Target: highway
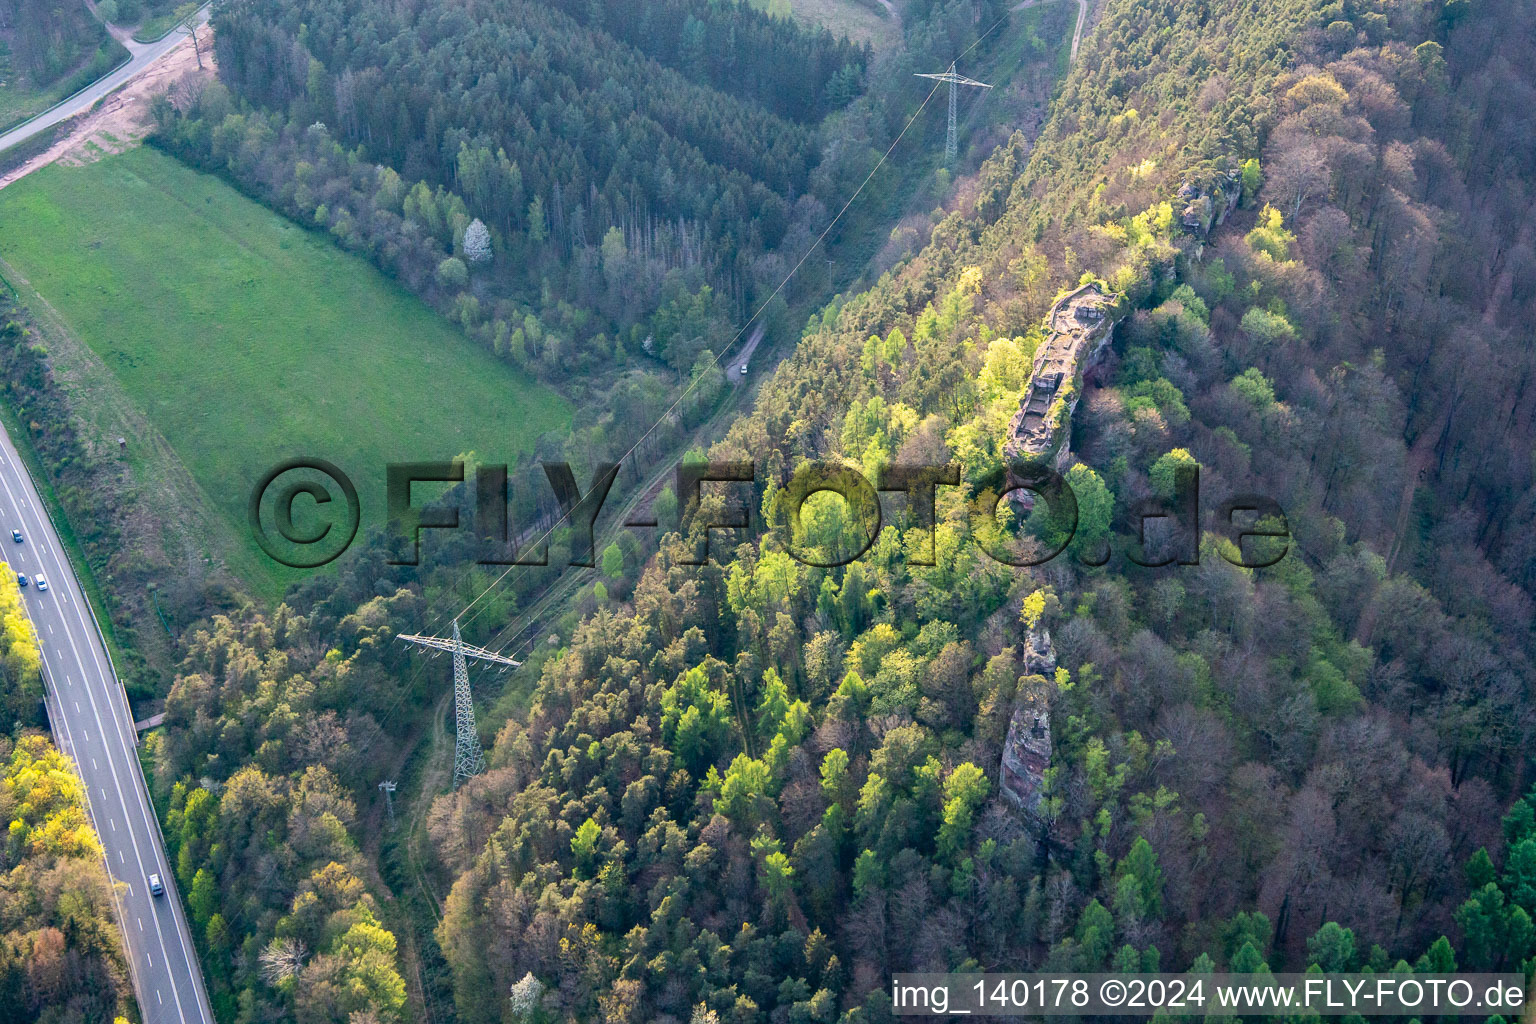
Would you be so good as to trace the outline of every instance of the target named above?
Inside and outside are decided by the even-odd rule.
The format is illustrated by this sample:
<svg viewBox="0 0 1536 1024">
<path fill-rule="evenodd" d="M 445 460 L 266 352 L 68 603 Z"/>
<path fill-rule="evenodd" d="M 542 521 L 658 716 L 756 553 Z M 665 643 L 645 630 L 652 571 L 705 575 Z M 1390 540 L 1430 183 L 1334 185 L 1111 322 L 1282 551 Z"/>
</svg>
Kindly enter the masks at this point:
<svg viewBox="0 0 1536 1024">
<path fill-rule="evenodd" d="M 116 889 L 116 909 L 129 968 L 144 1022 L 214 1022 L 187 924 L 137 758 L 134 733 L 127 703 L 80 587 L 30 477 L 8 435 L 0 429 L 0 549 L 12 572 L 45 576 L 49 590 L 40 593 L 35 584 L 22 589 L 23 600 L 39 635 L 49 718 L 57 745 L 75 761 L 85 788 L 89 814 L 103 846 L 106 865 Z M 151 896 L 146 877 L 158 873 L 166 887 L 162 897 Z M 23 543 L 14 543 L 11 532 L 22 530 Z"/>
<path fill-rule="evenodd" d="M 137 76 L 162 56 L 187 38 L 186 28 L 182 27 L 174 30 L 163 38 L 153 43 L 141 44 L 124 35 L 114 34 L 129 51 L 132 57 L 126 64 L 26 122 L 0 136 L 0 152 L 66 119 L 87 111 L 98 101 Z M 198 13 L 198 24 L 207 22 L 209 8 L 205 5 Z"/>
</svg>

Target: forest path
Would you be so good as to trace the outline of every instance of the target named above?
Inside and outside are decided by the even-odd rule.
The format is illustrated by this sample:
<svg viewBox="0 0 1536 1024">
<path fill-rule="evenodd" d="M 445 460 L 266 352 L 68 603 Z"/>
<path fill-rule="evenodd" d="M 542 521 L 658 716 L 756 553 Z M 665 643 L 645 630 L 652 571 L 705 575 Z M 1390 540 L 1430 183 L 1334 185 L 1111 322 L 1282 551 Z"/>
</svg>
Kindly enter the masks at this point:
<svg viewBox="0 0 1536 1024">
<path fill-rule="evenodd" d="M 1414 497 L 1420 484 L 1427 482 L 1429 465 L 1434 456 L 1438 441 L 1443 435 L 1449 414 L 1445 413 L 1434 427 L 1425 430 L 1411 446 L 1404 467 L 1404 483 L 1391 543 L 1386 557 L 1388 572 L 1394 571 L 1411 518 Z"/>
<path fill-rule="evenodd" d="M 725 372 L 727 383 L 737 385 L 744 382 L 745 375 L 743 371 L 749 369 L 748 363 L 765 333 L 765 328 L 763 324 L 759 323 L 745 345 L 741 349 L 736 357 L 729 361 L 726 367 Z"/>
<path fill-rule="evenodd" d="M 1084 29 L 1088 16 L 1090 8 L 1089 0 L 1077 0 L 1079 11 L 1071 46 L 1071 60 L 1075 62 L 1079 50 Z M 1014 6 L 1010 10 L 1020 11 L 1052 3 L 1059 2 L 1059 0 L 1023 0 Z M 889 0 L 880 0 L 885 4 Z"/>
<path fill-rule="evenodd" d="M 106 22 L 98 10 L 96 0 L 85 0 L 87 7 L 95 18 L 102 23 L 110 35 L 127 49 L 131 55 L 136 56 L 151 44 L 140 43 L 132 38 L 135 28 L 122 26 Z"/>
</svg>

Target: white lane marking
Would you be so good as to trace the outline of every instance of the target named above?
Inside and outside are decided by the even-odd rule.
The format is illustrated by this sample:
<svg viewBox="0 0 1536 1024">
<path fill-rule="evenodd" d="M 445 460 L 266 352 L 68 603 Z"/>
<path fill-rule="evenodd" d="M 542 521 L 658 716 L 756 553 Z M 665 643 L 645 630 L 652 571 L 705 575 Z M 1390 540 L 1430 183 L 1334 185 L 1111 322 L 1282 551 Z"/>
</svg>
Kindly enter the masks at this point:
<svg viewBox="0 0 1536 1024">
<path fill-rule="evenodd" d="M 163 997 L 159 989 L 157 989 L 156 992 L 158 1002 L 163 1006 Z"/>
<path fill-rule="evenodd" d="M 79 701 L 74 701 L 75 710 L 78 714 L 80 711 Z M 94 765 L 94 758 L 93 760 L 93 767 Z"/>
<path fill-rule="evenodd" d="M 94 757 L 91 758 L 93 769 L 99 771 L 99 767 Z"/>
<path fill-rule="evenodd" d="M 143 930 L 142 918 L 136 918 L 136 922 L 141 933 Z"/>
<path fill-rule="evenodd" d="M 113 831 L 116 831 L 115 819 L 109 818 L 109 822 Z"/>
<path fill-rule="evenodd" d="M 148 847 L 153 859 L 159 854 L 158 825 L 152 818 L 143 777 L 135 771 L 135 757 L 130 753 L 123 753 L 130 765 L 127 785 L 133 792 L 141 825 L 146 830 Z M 41 553 L 56 561 L 55 579 L 63 580 L 65 589 L 74 581 L 72 568 L 55 554 L 49 540 L 51 523 L 40 509 L 39 499 L 28 492 L 26 477 L 20 477 L 17 484 L 28 499 L 28 508 L 43 526 L 31 532 L 41 539 Z M 189 932 L 178 903 L 172 900 L 172 918 L 187 969 L 192 981 L 194 999 L 200 1020 L 212 1020 L 199 980 L 201 975 L 191 959 Z M 114 678 L 110 662 L 103 663 L 104 653 L 97 645 L 98 636 L 92 630 L 78 604 L 72 606 L 93 669 L 104 682 Z M 133 738 L 127 733 L 126 707 L 121 714 L 109 714 L 124 752 L 134 750 Z M 123 785 L 115 766 L 112 745 L 108 741 L 106 748 L 110 771 L 121 807 L 129 811 L 129 801 L 123 796 Z M 69 647 L 81 669 L 87 665 L 73 634 L 66 630 Z M 87 695 L 98 726 L 103 729 L 103 740 L 107 738 L 95 695 L 87 686 Z M 170 976 L 178 1016 L 186 1020 L 174 972 Z M 0 475 L 0 486 L 13 503 L 20 509 L 8 480 Z M 162 950 L 167 950 L 166 940 L 157 914 L 156 931 Z M 133 846 L 140 870 L 144 872 L 144 861 L 136 840 Z M 126 822 L 131 837 L 135 830 L 131 810 Z M 9 442 L 0 430 L 0 442 Z M 6 452 L 0 447 L 0 458 L 6 458 Z M 89 743 L 89 731 L 81 729 Z"/>
<path fill-rule="evenodd" d="M 144 778 L 138 769 L 136 755 L 136 739 L 126 704 L 120 713 L 108 715 L 128 762 L 128 785 L 135 797 L 133 803 L 146 834 L 151 859 L 163 875 L 171 874 L 165 865 L 159 826 L 153 815 Z M 189 928 L 179 901 L 171 899 L 169 903 L 172 930 L 180 949 L 198 1019 L 213 1022 L 213 1016 L 203 989 L 200 969 L 192 959 L 192 942 Z M 100 634 L 86 620 L 85 614 L 78 603 L 71 608 L 80 631 L 68 635 L 68 643 L 79 664 L 85 665 L 74 636 L 83 637 L 93 666 L 106 687 L 117 680 L 100 640 Z M 168 972 L 178 1017 L 186 1021 L 175 970 Z M 156 933 L 169 969 L 172 958 L 157 911 L 155 915 Z M 98 726 L 103 725 L 94 694 L 88 694 Z M 123 798 L 118 773 L 113 769 L 113 780 L 124 806 L 128 807 L 129 801 Z M 143 862 L 135 843 L 135 853 L 143 872 Z M 73 576 L 59 573 L 59 577 L 73 582 Z M 110 744 L 107 749 L 109 763 L 113 758 Z M 129 825 L 131 834 L 134 828 L 130 816 Z"/>
<path fill-rule="evenodd" d="M 146 958 L 150 967 L 153 967 L 153 960 L 152 955 L 146 950 Z"/>
<path fill-rule="evenodd" d="M 50 635 L 53 635 L 54 631 L 51 623 L 49 623 L 47 627 Z"/>
<path fill-rule="evenodd" d="M 118 853 L 120 864 L 125 863 L 122 851 L 120 848 L 118 851 Z"/>
<path fill-rule="evenodd" d="M 125 946 L 130 956 L 134 953 L 134 943 L 124 927 L 126 920 L 126 910 L 122 896 L 114 885 L 111 891 L 118 922 L 122 928 Z M 61 729 L 63 745 L 69 755 L 74 759 L 77 748 L 70 727 L 68 719 L 61 711 L 59 715 L 59 724 Z M 99 824 L 89 800 L 85 804 L 86 814 L 96 832 L 100 836 Z M 54 676 L 45 658 L 43 664 L 45 680 L 53 682 Z M 123 854 L 119 848 L 120 859 Z M 129 888 L 125 882 L 125 889 Z"/>
</svg>

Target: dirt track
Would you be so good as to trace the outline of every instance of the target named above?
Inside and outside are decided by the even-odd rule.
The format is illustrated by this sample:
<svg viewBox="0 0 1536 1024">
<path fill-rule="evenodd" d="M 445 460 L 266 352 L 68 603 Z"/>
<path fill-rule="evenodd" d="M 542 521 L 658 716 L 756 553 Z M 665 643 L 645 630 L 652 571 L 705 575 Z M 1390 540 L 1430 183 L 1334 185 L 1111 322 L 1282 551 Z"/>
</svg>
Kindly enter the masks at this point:
<svg viewBox="0 0 1536 1024">
<path fill-rule="evenodd" d="M 1079 12 L 1073 36 L 1071 50 L 1071 60 L 1075 61 L 1080 45 L 1085 25 L 1087 21 L 1089 12 L 1089 0 L 1078 0 Z M 1015 11 L 1019 11 L 1049 3 L 1056 2 L 1056 0 L 1022 0 L 1011 8 Z"/>
</svg>

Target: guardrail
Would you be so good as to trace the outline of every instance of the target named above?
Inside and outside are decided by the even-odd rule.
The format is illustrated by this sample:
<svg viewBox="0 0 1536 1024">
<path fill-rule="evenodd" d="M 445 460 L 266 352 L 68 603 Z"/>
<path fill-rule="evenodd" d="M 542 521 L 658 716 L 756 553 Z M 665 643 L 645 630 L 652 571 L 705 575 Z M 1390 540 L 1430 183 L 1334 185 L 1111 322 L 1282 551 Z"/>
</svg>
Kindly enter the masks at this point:
<svg viewBox="0 0 1536 1024">
<path fill-rule="evenodd" d="M 0 128 L 0 138 L 23 128 L 32 123 L 46 117 L 84 94 L 104 80 L 132 63 L 134 57 L 131 52 L 127 58 L 100 76 L 74 92 L 55 103 L 43 111 L 18 122 Z M 25 140 L 19 140 L 0 149 L 1 150 Z"/>
<path fill-rule="evenodd" d="M 160 42 L 186 23 L 183 21 L 176 21 L 166 31 L 153 38 L 143 39 L 139 38 L 137 30 L 130 36 L 134 41 L 143 45 L 150 45 Z M 194 16 L 211 7 L 213 0 L 208 0 L 197 9 Z"/>
<path fill-rule="evenodd" d="M 45 110 L 19 122 L 0 128 L 0 139 L 34 122 L 48 116 L 79 97 L 128 65 L 135 59 L 131 51 L 128 57 L 96 79 L 55 103 Z M 157 39 L 146 45 L 151 45 L 164 39 L 180 28 L 182 23 L 178 23 Z M 197 18 L 211 6 L 212 0 L 207 0 L 192 17 Z M 17 143 L 13 143 L 0 148 L 1 151 Z"/>
<path fill-rule="evenodd" d="M 19 464 L 27 475 L 53 528 L 61 550 L 80 588 L 82 600 L 86 607 L 112 674 L 122 694 L 122 712 L 135 746 L 139 744 L 139 736 L 134 726 L 131 704 L 124 684 L 112 658 L 111 646 L 106 638 L 84 582 L 86 578 L 69 547 L 63 539 L 65 533 L 70 532 L 67 523 L 61 524 L 53 506 L 47 499 L 27 459 L 13 439 L 12 444 L 17 450 Z"/>
<path fill-rule="evenodd" d="M 136 30 L 131 36 L 134 42 L 144 45 L 151 45 L 161 41 L 184 24 L 179 21 L 175 21 L 165 31 L 158 35 L 150 38 L 141 38 Z"/>
</svg>

